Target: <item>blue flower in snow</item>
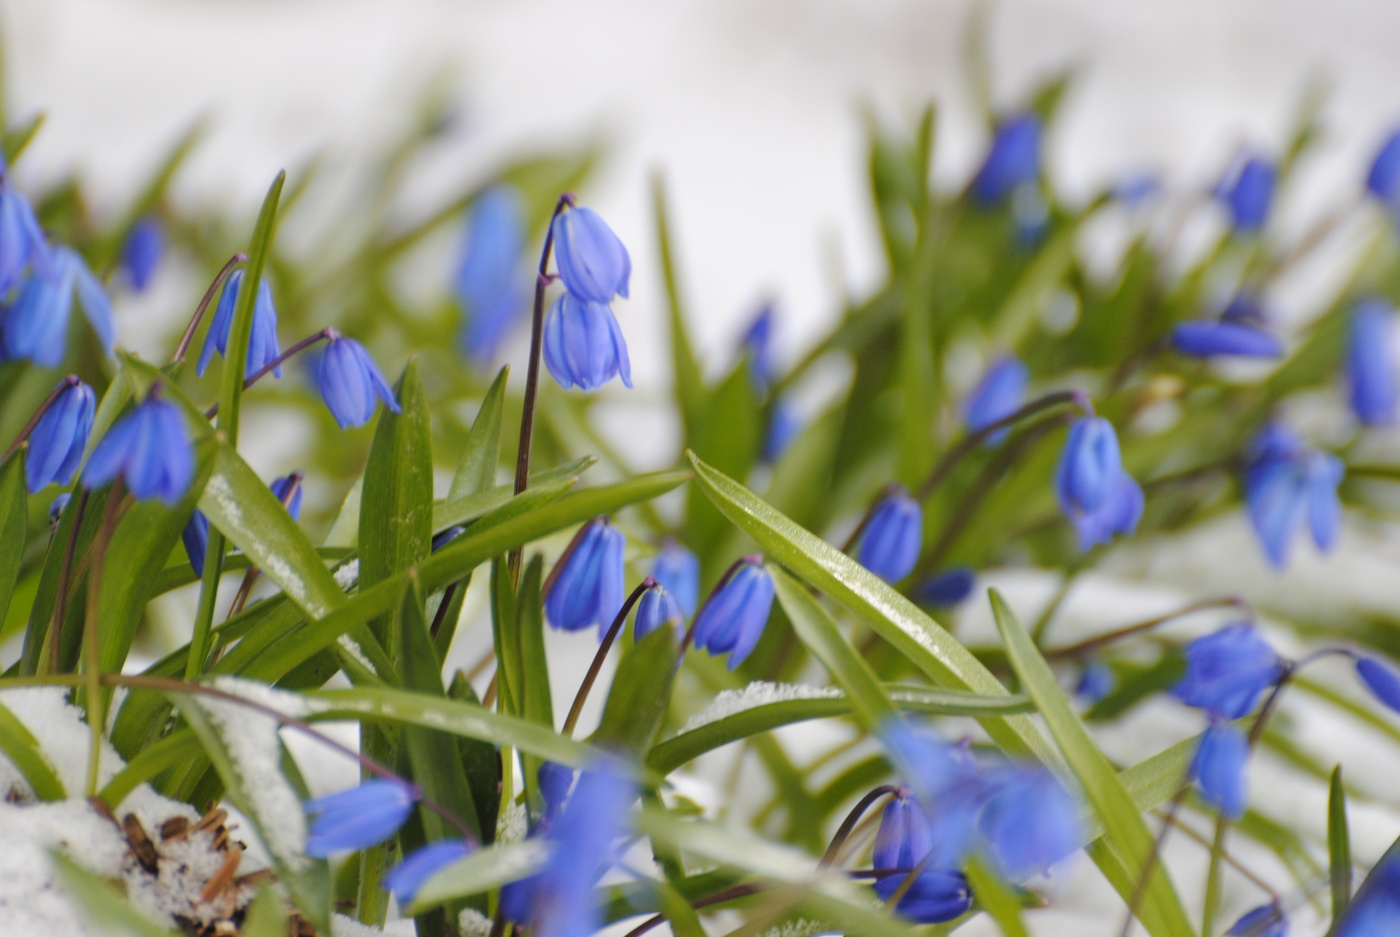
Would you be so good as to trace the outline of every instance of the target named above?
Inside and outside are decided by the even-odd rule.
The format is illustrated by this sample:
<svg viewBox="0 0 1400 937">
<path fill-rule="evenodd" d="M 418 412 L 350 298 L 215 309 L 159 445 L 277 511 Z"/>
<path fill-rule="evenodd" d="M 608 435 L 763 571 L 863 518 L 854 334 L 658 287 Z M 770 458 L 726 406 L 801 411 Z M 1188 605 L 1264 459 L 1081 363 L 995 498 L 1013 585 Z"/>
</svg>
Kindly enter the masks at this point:
<svg viewBox="0 0 1400 937">
<path fill-rule="evenodd" d="M 405 905 L 411 901 L 425 882 L 442 869 L 464 858 L 472 852 L 471 846 L 462 840 L 447 840 L 431 843 L 411 853 L 384 875 L 381 883 L 383 888 L 391 892 L 400 905 Z"/>
<path fill-rule="evenodd" d="M 305 802 L 305 810 L 311 817 L 306 854 L 323 859 L 336 852 L 369 848 L 394 835 L 406 821 L 415 803 L 421 795 L 415 787 L 399 780 L 373 779 L 362 782 L 358 787 Z"/>
<path fill-rule="evenodd" d="M 674 633 L 677 640 L 681 639 L 685 623 L 684 616 L 674 596 L 659 584 L 645 590 L 637 603 L 634 627 L 634 637 L 638 642 L 661 626 L 668 624 L 674 626 Z"/>
<path fill-rule="evenodd" d="M 1272 423 L 1265 427 L 1252 441 L 1244 476 L 1245 497 L 1249 515 L 1267 557 L 1275 567 L 1284 568 L 1294 533 L 1306 522 L 1319 551 L 1327 552 L 1334 542 L 1340 525 L 1341 507 L 1336 490 L 1344 474 L 1342 463 L 1333 456 L 1307 447 L 1298 436 L 1282 424 Z"/>
<path fill-rule="evenodd" d="M 173 507 L 183 496 L 193 479 L 195 466 L 193 447 L 187 435 L 183 416 L 177 406 L 152 393 L 141 403 L 115 423 L 97 443 L 90 457 L 81 484 L 90 489 L 100 486 L 121 475 L 135 498 L 142 500 L 154 497 Z"/>
<path fill-rule="evenodd" d="M 623 556 L 626 538 L 611 526 L 605 516 L 589 521 L 577 534 L 570 552 L 562 559 L 544 603 L 546 619 L 553 627 L 567 631 L 578 631 L 597 624 L 602 632 L 610 625 L 624 603 L 625 595 Z"/>
<path fill-rule="evenodd" d="M 699 596 L 699 562 L 693 553 L 674 540 L 668 538 L 661 545 L 656 554 L 650 575 L 673 596 L 683 614 L 688 617 L 695 612 Z"/>
<path fill-rule="evenodd" d="M 400 407 L 391 388 L 370 355 L 358 341 L 335 334 L 331 337 L 316 364 L 316 381 L 324 401 L 341 429 L 363 426 L 375 415 L 376 397 L 392 412 L 399 413 Z"/>
<path fill-rule="evenodd" d="M 265 278 L 260 280 L 254 304 L 252 326 L 250 334 L 245 372 L 245 378 L 260 370 L 281 355 L 276 332 L 277 318 L 269 285 Z M 216 349 L 221 356 L 225 354 L 232 327 L 237 301 L 245 271 L 238 269 L 228 276 L 223 287 L 212 323 L 206 335 L 196 369 L 197 375 L 203 375 Z M 274 376 L 281 378 L 281 365 L 273 369 Z"/>
<path fill-rule="evenodd" d="M 1190 770 L 1193 778 L 1199 783 L 1203 797 L 1230 819 L 1235 820 L 1244 815 L 1248 800 L 1246 771 L 1249 751 L 1248 741 L 1240 729 L 1228 722 L 1213 722 L 1203 734 Z"/>
<path fill-rule="evenodd" d="M 502 184 L 494 187 L 481 194 L 472 205 L 466 223 L 466 242 L 455 277 L 456 294 L 466 316 L 463 340 L 468 357 L 480 366 L 489 363 L 494 357 L 504 335 L 519 318 L 526 305 L 526 281 L 518 275 L 526 241 L 524 210 L 519 193 L 512 186 Z"/>
<path fill-rule="evenodd" d="M 775 595 L 773 582 L 759 556 L 745 558 L 734 565 L 720 582 L 697 614 L 692 627 L 695 646 L 715 656 L 729 653 L 728 667 L 732 672 L 750 654 L 764 631 Z"/>
<path fill-rule="evenodd" d="M 1385 301 L 1375 298 L 1358 302 L 1351 312 L 1346 359 L 1346 373 L 1351 409 L 1361 423 L 1370 426 L 1388 425 L 1395 421 L 1397 398 L 1397 365 L 1394 346 L 1394 311 Z"/>
<path fill-rule="evenodd" d="M 135 223 L 124 242 L 121 261 L 133 288 L 138 292 L 144 291 L 149 284 L 164 251 L 165 241 L 164 229 L 157 218 L 146 215 Z"/>
<path fill-rule="evenodd" d="M 630 362 L 625 339 L 610 307 L 603 303 L 580 300 L 567 292 L 559 297 L 549 311 L 544 322 L 543 357 L 549 372 L 563 388 L 595 389 L 619 375 L 624 385 L 631 389 Z"/>
<path fill-rule="evenodd" d="M 897 582 L 909 574 L 916 563 L 922 546 L 923 518 L 921 506 L 910 495 L 906 489 L 896 486 L 879 501 L 870 514 L 857 551 L 858 561 L 869 570 L 889 582 Z"/>
<path fill-rule="evenodd" d="M 1037 114 L 1028 112 L 1011 117 L 1001 122 L 997 128 L 989 151 L 971 186 L 972 195 L 982 205 L 992 205 L 1005 202 L 1019 186 L 1035 183 L 1039 175 L 1042 140 L 1042 122 Z"/>
<path fill-rule="evenodd" d="M 590 209 L 580 207 L 567 210 L 557 215 L 552 224 L 558 273 L 567 291 L 581 303 L 609 304 L 616 295 L 628 296 L 628 282 L 631 270 L 630 257 L 622 242 L 601 217 Z"/>
<path fill-rule="evenodd" d="M 1186 672 L 1170 692 L 1184 704 L 1202 709 L 1213 716 L 1225 719 L 1241 718 L 1253 711 L 1260 695 L 1283 677 L 1284 664 L 1267 642 L 1262 639 L 1252 625 L 1239 621 L 1209 635 L 1194 640 L 1185 648 Z"/>
<path fill-rule="evenodd" d="M 24 359 L 49 367 L 57 366 L 62 360 L 67 347 L 67 333 L 75 292 L 86 317 L 107 354 L 111 354 L 114 342 L 114 329 L 110 304 L 102 286 L 79 255 L 70 248 L 61 245 L 54 248 L 47 259 L 52 271 L 48 276 L 34 272 L 22 282 L 15 303 L 3 313 L 3 343 L 6 355 L 13 359 Z"/>
<path fill-rule="evenodd" d="M 33 494 L 50 484 L 68 485 L 78 468 L 92 427 L 95 404 L 93 388 L 73 378 L 61 382 L 59 394 L 35 426 L 29 438 L 25 468 L 28 491 Z"/>
<path fill-rule="evenodd" d="M 969 432 L 974 433 L 1012 414 L 1022 406 L 1030 375 L 1026 366 L 1018 358 L 1007 356 L 998 360 L 991 365 L 969 395 L 964 407 L 966 427 Z M 1008 430 L 1004 429 L 987 438 L 990 444 L 1004 439 Z"/>
<path fill-rule="evenodd" d="M 28 199 L 10 187 L 3 162 L 0 156 L 0 298 L 19 282 L 27 265 L 38 276 L 50 278 L 54 276 L 53 266 L 48 255 L 43 235 Z"/>
<path fill-rule="evenodd" d="M 1276 184 L 1276 171 L 1273 165 L 1256 156 L 1237 158 L 1231 165 L 1214 191 L 1215 198 L 1222 203 L 1230 214 L 1233 229 L 1238 233 L 1255 233 L 1263 227 L 1270 209 Z"/>
</svg>

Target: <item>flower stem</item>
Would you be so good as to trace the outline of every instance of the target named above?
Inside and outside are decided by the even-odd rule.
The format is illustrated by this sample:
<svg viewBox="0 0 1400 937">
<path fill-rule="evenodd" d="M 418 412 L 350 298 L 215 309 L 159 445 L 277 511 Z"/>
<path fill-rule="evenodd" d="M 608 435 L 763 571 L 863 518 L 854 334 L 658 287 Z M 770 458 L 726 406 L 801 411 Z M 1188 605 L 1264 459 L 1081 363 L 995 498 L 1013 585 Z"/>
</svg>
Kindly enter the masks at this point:
<svg viewBox="0 0 1400 937">
<path fill-rule="evenodd" d="M 170 364 L 177 364 L 183 361 L 197 329 L 216 292 L 231 274 L 236 266 L 247 261 L 247 255 L 239 251 L 229 259 L 216 275 L 197 307 L 170 360 Z"/>
<path fill-rule="evenodd" d="M 95 796 L 98 788 L 99 767 L 105 722 L 101 673 L 99 630 L 99 606 L 106 551 L 119 519 L 125 496 L 123 480 L 118 476 L 108 493 L 102 519 L 91 548 L 84 629 L 84 642 L 86 689 L 86 705 L 91 738 L 87 784 L 87 797 Z"/>
<path fill-rule="evenodd" d="M 333 328 L 327 327 L 307 337 L 290 347 L 244 380 L 242 387 L 246 392 L 254 383 L 289 359 L 317 342 L 337 338 L 340 334 Z M 204 412 L 205 417 L 212 420 L 218 413 L 219 406 L 217 402 Z"/>
<path fill-rule="evenodd" d="M 1232 607 L 1245 609 L 1253 618 L 1253 609 L 1246 600 L 1237 596 L 1231 596 L 1192 603 L 1177 610 L 1154 618 L 1142 621 L 1069 645 L 1045 651 L 1046 659 L 1056 659 L 1082 657 L 1105 646 L 1139 633 L 1149 630 L 1176 619 L 1209 609 L 1221 607 Z"/>
<path fill-rule="evenodd" d="M 561 731 L 563 736 L 571 737 L 580 716 L 584 704 L 596 680 L 605 659 L 622 628 L 630 611 L 645 591 L 655 586 L 656 582 L 651 576 L 647 576 L 630 594 L 611 624 L 602 641 L 576 694 Z"/>
<path fill-rule="evenodd" d="M 69 374 L 50 392 L 24 426 L 0 459 L 0 463 L 6 462 L 28 439 L 37 425 L 44 415 L 64 392 L 80 383 L 80 378 L 74 374 Z"/>
<path fill-rule="evenodd" d="M 829 845 L 818 864 L 818 869 L 825 869 L 835 864 L 840 857 L 840 853 L 849 837 L 864 814 L 882 796 L 899 794 L 901 789 L 895 785 L 881 785 L 869 792 L 850 811 L 832 838 Z"/>
<path fill-rule="evenodd" d="M 67 599 L 76 543 L 91 492 L 83 488 L 75 508 L 73 520 L 64 549 L 63 561 L 60 570 L 54 616 L 49 635 L 49 652 L 48 671 L 52 674 L 59 673 L 61 650 L 61 632 L 67 609 Z"/>
<path fill-rule="evenodd" d="M 574 196 L 570 193 L 562 193 L 557 201 L 547 230 L 536 279 L 531 325 L 531 340 L 524 393 L 514 487 L 515 494 L 520 494 L 527 489 L 542 344 L 544 307 L 546 289 L 551 280 L 548 269 L 553 246 L 553 222 L 565 208 L 574 206 Z M 518 583 L 520 574 L 521 550 L 517 548 L 508 553 L 508 567 L 513 582 Z"/>
</svg>

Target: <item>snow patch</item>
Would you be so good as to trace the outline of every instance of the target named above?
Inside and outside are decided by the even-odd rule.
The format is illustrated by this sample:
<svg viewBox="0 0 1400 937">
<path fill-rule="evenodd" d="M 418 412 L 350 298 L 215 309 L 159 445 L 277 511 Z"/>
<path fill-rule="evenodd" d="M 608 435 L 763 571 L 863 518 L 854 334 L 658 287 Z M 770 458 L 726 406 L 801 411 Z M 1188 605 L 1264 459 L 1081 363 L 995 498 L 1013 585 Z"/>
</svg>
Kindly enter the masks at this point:
<svg viewBox="0 0 1400 937">
<path fill-rule="evenodd" d="M 473 908 L 466 908 L 460 913 L 458 922 L 462 937 L 488 937 L 492 930 L 493 921 Z"/>
</svg>

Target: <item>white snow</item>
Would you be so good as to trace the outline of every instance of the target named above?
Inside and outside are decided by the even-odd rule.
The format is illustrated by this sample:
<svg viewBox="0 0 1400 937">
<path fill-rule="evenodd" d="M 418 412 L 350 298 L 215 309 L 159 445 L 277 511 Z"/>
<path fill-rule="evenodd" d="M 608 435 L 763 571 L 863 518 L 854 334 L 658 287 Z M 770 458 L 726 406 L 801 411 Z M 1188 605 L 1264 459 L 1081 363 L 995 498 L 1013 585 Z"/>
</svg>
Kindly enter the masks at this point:
<svg viewBox="0 0 1400 937">
<path fill-rule="evenodd" d="M 474 909 L 465 908 L 459 916 L 458 923 L 463 937 L 488 937 L 492 928 L 492 920 Z"/>
<path fill-rule="evenodd" d="M 839 689 L 798 684 L 787 684 L 764 681 L 756 681 L 741 689 L 721 691 L 707 707 L 688 720 L 678 734 L 683 734 L 720 720 L 757 707 L 791 700 L 839 698 L 843 695 Z"/>
</svg>

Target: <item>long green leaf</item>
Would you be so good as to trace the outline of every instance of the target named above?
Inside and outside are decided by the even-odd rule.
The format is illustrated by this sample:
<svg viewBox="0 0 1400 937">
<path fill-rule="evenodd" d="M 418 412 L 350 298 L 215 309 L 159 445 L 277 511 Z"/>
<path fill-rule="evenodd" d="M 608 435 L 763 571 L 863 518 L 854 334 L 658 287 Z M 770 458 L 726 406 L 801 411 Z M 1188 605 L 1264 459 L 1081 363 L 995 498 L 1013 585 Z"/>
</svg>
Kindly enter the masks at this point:
<svg viewBox="0 0 1400 937">
<path fill-rule="evenodd" d="M 6 618 L 20 570 L 27 533 L 27 496 L 23 457 L 13 457 L 0 467 L 0 623 Z"/>
<path fill-rule="evenodd" d="M 1352 866 L 1345 791 L 1342 782 L 1341 765 L 1334 768 L 1329 787 L 1328 818 L 1328 834 L 1331 896 L 1332 900 L 1332 927 L 1336 926 L 1350 902 L 1352 885 Z"/>
<path fill-rule="evenodd" d="M 674 391 L 685 430 L 688 436 L 705 406 L 706 391 L 698 362 L 689 336 L 681 298 L 671 236 L 671 228 L 663 175 L 658 171 L 652 176 L 652 197 L 659 255 L 666 293 L 671 350 L 672 378 L 674 382 Z"/>
<path fill-rule="evenodd" d="M 496 845 L 476 851 L 456 863 L 441 870 L 428 879 L 416 894 L 409 911 L 414 914 L 450 901 L 465 898 L 488 891 L 532 875 L 542 867 L 548 856 L 548 846 L 542 839 L 532 838 L 515 843 Z"/>
<path fill-rule="evenodd" d="M 509 374 L 509 366 L 502 368 L 485 395 L 469 433 L 450 486 L 448 497 L 450 501 L 491 489 L 494 485 L 500 454 L 500 444 L 504 396 Z"/>
<path fill-rule="evenodd" d="M 19 771 L 40 801 L 56 801 L 64 799 L 66 795 L 63 783 L 43 753 L 40 743 L 31 732 L 8 708 L 0 704 L 0 751 Z"/>
<path fill-rule="evenodd" d="M 1134 880 L 1146 866 L 1156 844 L 1127 786 L 1094 742 L 1057 683 L 1053 672 L 1001 596 L 994 590 L 990 593 L 993 613 L 1013 668 L 1035 703 L 1070 767 L 1105 827 L 1104 845 L 1132 875 L 1113 882 L 1125 900 L 1131 900 L 1137 887 Z M 1194 933 L 1177 895 L 1160 862 L 1155 864 L 1143 893 L 1139 917 L 1150 934 L 1175 937 L 1185 937 Z"/>
<path fill-rule="evenodd" d="M 715 465 L 718 470 L 734 477 L 746 477 L 758 454 L 760 442 L 759 406 L 748 362 L 742 360 L 712 392 L 688 437 L 688 446 L 702 457 Z M 687 494 L 685 525 L 688 546 L 700 557 L 706 578 L 716 579 L 721 564 L 727 564 L 731 558 L 715 554 L 725 530 L 723 518 L 701 490 L 693 488 Z"/>
<path fill-rule="evenodd" d="M 603 747 L 623 752 L 634 757 L 645 753 L 650 746 L 668 709 L 680 655 L 679 638 L 674 625 L 665 624 L 638 641 L 624 654 L 613 679 L 598 729 L 590 741 Z"/>
</svg>

